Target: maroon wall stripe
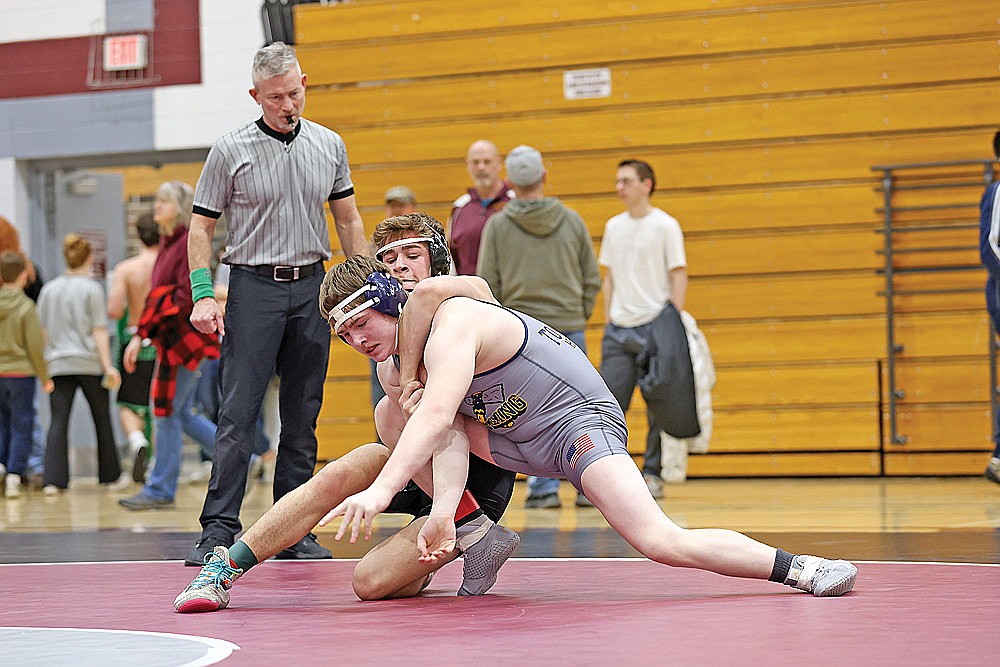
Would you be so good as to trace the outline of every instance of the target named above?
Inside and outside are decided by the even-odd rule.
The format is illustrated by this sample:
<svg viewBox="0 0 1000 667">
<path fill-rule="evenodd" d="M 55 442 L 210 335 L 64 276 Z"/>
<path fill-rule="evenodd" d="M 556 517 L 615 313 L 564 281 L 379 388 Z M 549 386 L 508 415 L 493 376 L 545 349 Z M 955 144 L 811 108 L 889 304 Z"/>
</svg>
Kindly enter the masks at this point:
<svg viewBox="0 0 1000 667">
<path fill-rule="evenodd" d="M 122 80 L 123 74 L 101 73 L 100 63 L 102 55 L 103 35 L 4 43 L 0 45 L 0 99 L 9 99 L 111 90 L 146 88 L 158 86 L 201 83 L 199 0 L 154 0 L 154 28 L 152 32 L 137 31 L 129 34 L 147 34 L 150 44 L 150 64 L 138 79 Z M 98 64 L 95 79 L 106 79 L 104 84 L 89 82 L 91 48 L 95 48 Z"/>
</svg>

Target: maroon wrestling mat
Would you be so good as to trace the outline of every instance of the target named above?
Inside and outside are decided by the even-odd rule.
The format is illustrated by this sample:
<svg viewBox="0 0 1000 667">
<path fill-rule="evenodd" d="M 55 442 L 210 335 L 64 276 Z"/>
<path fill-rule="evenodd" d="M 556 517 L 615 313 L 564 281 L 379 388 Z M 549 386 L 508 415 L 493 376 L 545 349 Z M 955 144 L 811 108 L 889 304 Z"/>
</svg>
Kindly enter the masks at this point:
<svg viewBox="0 0 1000 667">
<path fill-rule="evenodd" d="M 177 562 L 133 562 L 0 566 L 0 642 L 4 664 L 73 665 L 237 665 L 547 665 L 870 665 L 997 665 L 996 631 L 1000 612 L 1000 567 L 990 565 L 861 562 L 855 591 L 842 598 L 819 598 L 772 583 L 728 578 L 700 571 L 675 569 L 642 560 L 511 559 L 489 595 L 479 598 L 455 598 L 461 575 L 460 563 L 445 567 L 420 598 L 381 602 L 359 602 L 349 586 L 355 561 L 267 562 L 236 583 L 230 608 L 214 613 L 184 615 L 173 613 L 172 599 L 197 573 Z"/>
</svg>

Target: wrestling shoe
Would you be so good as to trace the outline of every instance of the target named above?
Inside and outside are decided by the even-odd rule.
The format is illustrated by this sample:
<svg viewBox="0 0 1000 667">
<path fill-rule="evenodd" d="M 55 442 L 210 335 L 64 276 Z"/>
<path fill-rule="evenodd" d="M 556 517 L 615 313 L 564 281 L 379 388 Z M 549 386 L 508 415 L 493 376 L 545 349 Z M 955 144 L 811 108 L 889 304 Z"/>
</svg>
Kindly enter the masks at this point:
<svg viewBox="0 0 1000 667">
<path fill-rule="evenodd" d="M 785 580 L 785 584 L 808 592 L 818 597 L 839 596 L 852 590 L 856 579 L 857 569 L 853 564 L 842 560 L 831 560 L 809 555 L 799 555 L 794 557 L 789 573 Z"/>
<path fill-rule="evenodd" d="M 175 599 L 174 604 L 175 612 L 186 613 L 215 611 L 227 607 L 230 601 L 229 590 L 244 571 L 233 566 L 230 561 L 228 548 L 222 546 L 216 546 L 213 551 L 205 556 L 205 562 L 197 577 Z"/>
<path fill-rule="evenodd" d="M 520 538 L 516 532 L 498 524 L 494 524 L 486 535 L 463 553 L 463 582 L 458 592 L 458 596 L 479 596 L 485 594 L 497 581 L 497 573 L 519 544 Z"/>
</svg>

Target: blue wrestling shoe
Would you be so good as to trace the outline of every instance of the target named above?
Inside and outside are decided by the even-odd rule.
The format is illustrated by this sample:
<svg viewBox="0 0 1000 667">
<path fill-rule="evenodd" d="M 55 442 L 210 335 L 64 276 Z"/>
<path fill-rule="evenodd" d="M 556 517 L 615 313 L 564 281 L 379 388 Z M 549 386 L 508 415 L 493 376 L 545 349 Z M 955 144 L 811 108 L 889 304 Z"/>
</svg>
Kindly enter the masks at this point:
<svg viewBox="0 0 1000 667">
<path fill-rule="evenodd" d="M 244 571 L 231 565 L 228 548 L 222 546 L 216 546 L 213 551 L 205 556 L 205 563 L 196 578 L 174 599 L 175 612 L 184 613 L 215 611 L 227 607 L 230 600 L 229 590 Z"/>
<path fill-rule="evenodd" d="M 495 523 L 482 538 L 463 553 L 463 582 L 458 592 L 458 596 L 479 596 L 485 594 L 496 582 L 498 572 L 520 543 L 520 537 L 516 532 Z"/>
</svg>

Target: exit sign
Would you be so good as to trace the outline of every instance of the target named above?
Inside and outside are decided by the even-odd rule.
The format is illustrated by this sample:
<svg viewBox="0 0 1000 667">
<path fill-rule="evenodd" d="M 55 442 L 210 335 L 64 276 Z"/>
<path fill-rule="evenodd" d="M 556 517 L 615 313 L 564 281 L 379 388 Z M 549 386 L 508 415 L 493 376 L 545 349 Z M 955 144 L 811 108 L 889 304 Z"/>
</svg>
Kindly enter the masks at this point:
<svg viewBox="0 0 1000 667">
<path fill-rule="evenodd" d="M 104 38 L 103 45 L 103 70 L 108 71 L 133 70 L 142 69 L 147 66 L 147 37 L 143 35 L 126 35 L 124 36 L 109 36 Z"/>
</svg>

